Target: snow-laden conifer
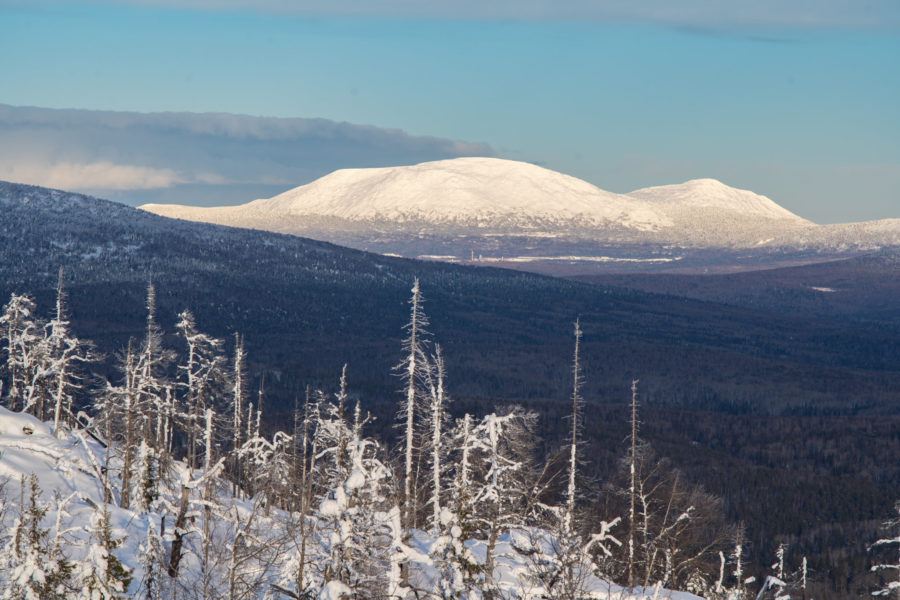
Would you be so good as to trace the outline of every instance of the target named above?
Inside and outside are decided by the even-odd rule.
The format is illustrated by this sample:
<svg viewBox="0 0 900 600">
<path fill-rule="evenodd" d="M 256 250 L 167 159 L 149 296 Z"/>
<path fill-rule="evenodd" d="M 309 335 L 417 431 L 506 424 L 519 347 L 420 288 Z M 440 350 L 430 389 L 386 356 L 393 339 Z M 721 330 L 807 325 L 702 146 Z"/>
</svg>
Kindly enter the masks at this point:
<svg viewBox="0 0 900 600">
<path fill-rule="evenodd" d="M 63 515 L 64 504 L 57 504 L 57 527 L 52 537 L 50 528 L 44 528 L 44 522 L 51 507 L 41 500 L 41 490 L 36 476 L 32 474 L 27 480 L 23 474 L 20 483 L 20 500 L 18 514 L 11 527 L 11 534 L 2 553 L 0 560 L 0 600 L 63 600 L 69 597 L 73 576 L 73 566 L 63 550 L 59 522 Z"/>
<path fill-rule="evenodd" d="M 175 400 L 171 382 L 164 371 L 174 359 L 174 352 L 164 347 L 162 341 L 162 331 L 157 323 L 156 312 L 156 290 L 151 278 L 148 283 L 146 302 L 146 317 L 144 338 L 135 349 L 132 367 L 131 384 L 136 395 L 135 406 L 140 408 L 140 420 L 144 430 L 144 437 L 149 440 L 153 440 L 153 445 L 163 463 L 167 463 L 174 439 L 176 411 Z"/>
<path fill-rule="evenodd" d="M 580 395 L 581 373 L 579 360 L 580 342 L 582 335 L 582 331 L 580 327 L 580 321 L 576 320 L 574 328 L 573 387 L 571 400 L 572 404 L 571 421 L 571 433 L 568 472 L 568 482 L 566 498 L 564 521 L 564 527 L 565 531 L 571 531 L 574 526 L 573 520 L 574 516 L 576 495 L 576 477 L 577 473 L 581 399 Z"/>
<path fill-rule="evenodd" d="M 162 600 L 165 581 L 165 570 L 164 566 L 165 556 L 164 542 L 162 536 L 162 521 L 155 516 L 149 516 L 145 536 L 139 548 L 143 577 L 138 586 L 138 595 L 146 600 Z"/>
<path fill-rule="evenodd" d="M 95 506 L 91 515 L 89 527 L 85 528 L 89 541 L 85 557 L 77 562 L 74 570 L 75 592 L 71 597 L 80 600 L 120 600 L 125 598 L 131 581 L 130 569 L 121 562 L 113 551 L 122 544 L 123 538 L 114 534 L 110 519 L 109 506 L 105 504 Z"/>
<path fill-rule="evenodd" d="M 434 369 L 429 369 L 428 378 L 428 384 L 430 428 L 430 440 L 431 454 L 430 458 L 431 476 L 431 496 L 429 500 L 432 510 L 430 529 L 433 535 L 437 535 L 441 528 L 442 523 L 446 520 L 442 515 L 441 496 L 444 492 L 442 481 L 442 456 L 444 452 L 443 431 L 446 418 L 446 406 L 447 398 L 444 387 L 445 367 L 440 345 L 436 345 L 435 352 L 432 362 Z"/>
<path fill-rule="evenodd" d="M 235 346 L 233 364 L 231 401 L 232 415 L 232 421 L 231 425 L 232 435 L 233 462 L 232 466 L 233 492 L 236 495 L 242 484 L 244 475 L 241 462 L 238 458 L 237 450 L 241 447 L 243 438 L 242 434 L 243 414 L 245 398 L 245 354 L 243 337 L 235 332 Z"/>
<path fill-rule="evenodd" d="M 28 296 L 13 293 L 0 318 L 0 324 L 4 329 L 6 340 L 6 374 L 9 382 L 6 387 L 7 405 L 12 411 L 27 409 L 27 389 L 33 386 L 29 383 L 33 378 L 39 358 L 38 343 L 40 339 L 40 328 L 34 316 L 36 306 L 33 300 Z"/>
<path fill-rule="evenodd" d="M 61 423 L 71 419 L 71 394 L 80 388 L 77 372 L 79 365 L 93 359 L 86 344 L 71 334 L 65 312 L 62 272 L 60 270 L 55 315 L 50 321 L 44 321 L 35 317 L 36 305 L 29 296 L 13 294 L 0 317 L 0 325 L 3 329 L 6 340 L 3 349 L 6 355 L 5 371 L 8 378 L 6 387 L 7 405 L 11 410 L 22 410 L 35 415 L 42 420 L 52 415 L 55 430 L 59 436 Z"/>
<path fill-rule="evenodd" d="M 506 413 L 486 415 L 473 431 L 479 470 L 482 474 L 475 489 L 474 504 L 479 508 L 476 516 L 480 524 L 481 533 L 486 539 L 486 554 L 483 566 L 483 596 L 489 600 L 496 597 L 499 592 L 494 572 L 496 565 L 496 548 L 499 537 L 511 528 L 522 524 L 522 508 L 530 492 L 524 475 L 529 466 L 534 436 L 533 431 L 537 415 L 514 408 Z"/>
<path fill-rule="evenodd" d="M 631 388 L 631 416 L 630 423 L 631 427 L 629 461 L 629 486 L 628 490 L 629 498 L 628 533 L 627 548 L 628 552 L 627 561 L 627 580 L 629 589 L 633 589 L 635 584 L 636 522 L 637 476 L 638 423 L 637 410 L 638 401 L 637 390 L 637 380 L 633 380 Z"/>
</svg>

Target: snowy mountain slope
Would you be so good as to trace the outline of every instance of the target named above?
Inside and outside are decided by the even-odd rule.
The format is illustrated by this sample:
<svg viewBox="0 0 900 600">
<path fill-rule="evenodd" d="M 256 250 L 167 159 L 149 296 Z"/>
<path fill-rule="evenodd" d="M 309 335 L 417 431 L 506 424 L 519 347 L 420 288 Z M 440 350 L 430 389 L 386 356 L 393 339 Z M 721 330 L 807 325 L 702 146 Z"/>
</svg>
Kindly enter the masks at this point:
<svg viewBox="0 0 900 600">
<path fill-rule="evenodd" d="M 673 243 L 698 247 L 751 248 L 768 245 L 774 240 L 780 238 L 789 238 L 816 225 L 788 211 L 767 198 L 749 191 L 733 188 L 713 179 L 698 179 L 679 184 L 646 188 L 632 192 L 628 196 L 648 201 L 665 213 L 673 223 L 673 227 L 661 234 Z"/>
<path fill-rule="evenodd" d="M 708 179 L 693 180 L 683 184 L 642 189 L 625 195 L 604 191 L 584 181 L 531 164 L 492 158 L 462 158 L 402 167 L 342 170 L 269 199 L 260 199 L 241 206 L 204 208 L 170 205 L 146 205 L 140 208 L 165 216 L 323 237 L 340 230 L 386 234 L 477 235 L 487 233 L 541 237 L 567 236 L 598 241 L 609 240 L 634 243 L 668 241 L 707 246 L 756 245 L 760 237 L 814 225 L 784 209 L 767 198 Z"/>
<path fill-rule="evenodd" d="M 895 246 L 900 245 L 900 219 L 894 218 L 862 222 L 824 225 L 804 230 L 802 235 L 783 242 L 814 248 L 833 248 L 840 249 L 859 248 L 867 250 L 875 250 L 888 246 Z"/>
<path fill-rule="evenodd" d="M 29 414 L 13 413 L 0 406 L 0 480 L 7 479 L 5 493 L 9 499 L 19 498 L 19 480 L 21 475 L 37 474 L 45 490 L 56 490 L 65 495 L 74 492 L 95 500 L 98 492 L 102 498 L 87 450 L 77 439 L 59 440 L 54 437 L 50 427 Z"/>
<path fill-rule="evenodd" d="M 699 208 L 707 208 L 733 212 L 748 217 L 757 217 L 762 219 L 785 220 L 801 225 L 812 225 L 812 223 L 788 211 L 768 198 L 749 191 L 732 188 L 714 179 L 694 179 L 681 184 L 645 188 L 631 192 L 628 196 L 648 201 L 655 205 L 659 205 L 664 211 L 681 211 Z"/>
<path fill-rule="evenodd" d="M 239 207 L 190 210 L 186 207 L 147 205 L 141 208 L 159 214 L 195 220 L 202 218 L 223 224 L 268 223 L 275 227 L 286 217 L 327 217 L 354 222 L 426 223 L 434 225 L 454 225 L 479 229 L 518 227 L 565 227 L 577 222 L 582 227 L 616 226 L 639 231 L 653 231 L 671 224 L 664 214 L 645 201 L 604 191 L 584 181 L 527 163 L 491 158 L 459 158 L 403 167 L 340 170 L 310 183 L 269 199 L 258 200 Z"/>
<path fill-rule="evenodd" d="M 764 196 L 745 190 L 733 188 L 713 179 L 697 179 L 680 184 L 646 188 L 632 192 L 627 195 L 649 201 L 662 210 L 682 231 L 683 239 L 711 245 L 717 245 L 717 231 L 725 225 L 730 231 L 729 236 L 731 245 L 759 248 L 805 249 L 819 251 L 847 251 L 853 249 L 866 251 L 900 244 L 900 219 L 890 219 L 844 224 L 818 225 L 794 214 Z"/>
<path fill-rule="evenodd" d="M 88 565 L 93 557 L 92 520 L 104 504 L 101 474 L 105 450 L 83 433 L 67 432 L 55 437 L 50 426 L 27 414 L 12 412 L 0 406 L 0 508 L 5 504 L 5 511 L 0 512 L 0 548 L 12 530 L 13 519 L 19 516 L 19 501 L 29 502 L 30 476 L 34 475 L 40 489 L 39 504 L 44 504 L 48 510 L 42 522 L 50 536 L 63 540 L 63 552 L 74 567 L 76 575 Z M 141 515 L 107 504 L 113 537 L 124 538 L 116 553 L 123 563 L 133 567 L 133 591 L 138 588 L 143 575 L 140 558 L 141 545 L 152 522 L 151 515 Z M 8 573 L 0 573 L 0 593 L 9 585 Z M 70 590 L 68 595 L 75 596 L 76 590 Z M 47 565 L 31 565 L 39 569 Z"/>
<path fill-rule="evenodd" d="M 238 206 L 205 208 L 173 205 L 145 205 L 140 208 L 163 216 L 293 234 L 386 254 L 459 262 L 475 261 L 476 257 L 508 267 L 555 273 L 561 261 L 593 271 L 615 269 L 694 269 L 749 261 L 754 265 L 791 264 L 822 260 L 825 255 L 864 251 L 900 243 L 900 222 L 879 222 L 822 227 L 794 214 L 764 196 L 731 187 L 712 179 L 698 179 L 679 184 L 645 188 L 626 194 L 610 193 L 576 178 L 527 163 L 491 158 L 461 158 L 400 167 L 342 170 L 269 199 L 262 199 Z"/>
</svg>

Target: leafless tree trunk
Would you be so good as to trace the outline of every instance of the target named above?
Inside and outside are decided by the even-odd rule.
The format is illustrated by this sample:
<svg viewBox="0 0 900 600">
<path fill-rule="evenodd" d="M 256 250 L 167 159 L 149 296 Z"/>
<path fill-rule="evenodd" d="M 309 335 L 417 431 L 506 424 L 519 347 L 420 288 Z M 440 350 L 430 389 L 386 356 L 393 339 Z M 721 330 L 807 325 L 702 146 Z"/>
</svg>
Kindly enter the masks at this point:
<svg viewBox="0 0 900 600">
<path fill-rule="evenodd" d="M 175 579 L 177 576 L 182 554 L 187 512 L 189 504 L 189 488 L 182 486 L 179 510 L 174 525 L 174 538 L 171 546 L 169 563 L 167 568 L 167 572 L 170 578 Z"/>
<path fill-rule="evenodd" d="M 582 336 L 579 319 L 575 321 L 574 328 L 575 343 L 574 348 L 573 371 L 572 411 L 571 416 L 572 420 L 570 450 L 569 475 L 564 523 L 564 530 L 568 533 L 572 532 L 576 490 L 577 453 L 578 441 L 580 396 L 579 391 L 581 380 L 579 361 L 580 340 Z"/>
<path fill-rule="evenodd" d="M 635 532 L 636 506 L 636 489 L 637 433 L 638 429 L 637 410 L 637 380 L 633 380 L 631 389 L 632 393 L 631 406 L 631 440 L 630 463 L 630 484 L 629 491 L 630 499 L 627 577 L 629 589 L 633 589 L 634 585 Z"/>
</svg>

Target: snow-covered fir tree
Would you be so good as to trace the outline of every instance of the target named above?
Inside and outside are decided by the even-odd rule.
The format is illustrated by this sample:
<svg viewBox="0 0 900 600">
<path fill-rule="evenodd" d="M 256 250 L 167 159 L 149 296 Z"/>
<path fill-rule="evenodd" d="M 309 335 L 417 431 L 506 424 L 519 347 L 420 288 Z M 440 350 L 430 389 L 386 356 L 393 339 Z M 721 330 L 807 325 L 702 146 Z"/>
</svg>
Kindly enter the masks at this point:
<svg viewBox="0 0 900 600">
<path fill-rule="evenodd" d="M 34 315 L 36 307 L 34 301 L 28 296 L 13 293 L 3 310 L 3 314 L 0 318 L 0 325 L 5 329 L 6 345 L 6 372 L 8 384 L 6 388 L 7 406 L 12 410 L 28 410 L 32 407 L 42 373 L 40 367 L 45 348 L 39 343 L 41 339 L 41 328 Z"/>
<path fill-rule="evenodd" d="M 75 564 L 73 574 L 75 593 L 69 596 L 81 600 L 117 600 L 125 598 L 131 579 L 130 569 L 121 562 L 114 552 L 121 544 L 124 538 L 114 534 L 110 519 L 109 505 L 103 504 L 95 506 L 90 518 L 90 523 L 86 530 L 89 542 L 85 556 Z"/>
<path fill-rule="evenodd" d="M 57 526 L 54 532 L 44 526 L 51 506 L 41 499 L 42 493 L 36 475 L 32 474 L 26 481 L 23 474 L 20 484 L 20 501 L 18 514 L 11 527 L 11 533 L 3 551 L 2 563 L 4 568 L 0 572 L 0 599 L 5 600 L 65 600 L 73 588 L 73 566 L 64 550 L 60 522 L 64 515 L 62 504 L 56 507 Z M 25 497 L 27 488 L 27 501 Z"/>
</svg>

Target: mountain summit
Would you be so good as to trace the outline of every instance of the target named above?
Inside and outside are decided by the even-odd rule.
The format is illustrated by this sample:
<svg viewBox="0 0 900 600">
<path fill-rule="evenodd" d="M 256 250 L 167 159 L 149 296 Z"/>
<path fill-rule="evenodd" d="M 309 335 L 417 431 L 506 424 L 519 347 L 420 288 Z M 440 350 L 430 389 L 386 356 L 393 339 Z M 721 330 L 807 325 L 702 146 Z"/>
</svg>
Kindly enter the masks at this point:
<svg viewBox="0 0 900 600">
<path fill-rule="evenodd" d="M 582 180 L 528 163 L 492 158 L 459 158 L 398 167 L 338 170 L 315 181 L 269 199 L 262 199 L 237 207 L 202 209 L 164 205 L 146 205 L 140 208 L 159 214 L 197 220 L 208 218 L 222 224 L 275 221 L 270 225 L 277 228 L 285 217 L 327 217 L 352 222 L 387 223 L 426 223 L 480 228 L 539 227 L 567 227 L 576 222 L 581 226 L 607 227 L 612 226 L 645 231 L 672 225 L 664 214 L 645 200 L 605 191 Z"/>
<path fill-rule="evenodd" d="M 723 210 L 758 218 L 792 221 L 799 224 L 811 225 L 812 223 L 783 208 L 768 198 L 750 191 L 733 188 L 715 179 L 704 178 L 691 180 L 681 184 L 657 186 L 645 188 L 629 193 L 628 196 L 648 201 L 652 204 L 668 209 L 675 208 L 685 210 L 700 208 Z"/>
</svg>

